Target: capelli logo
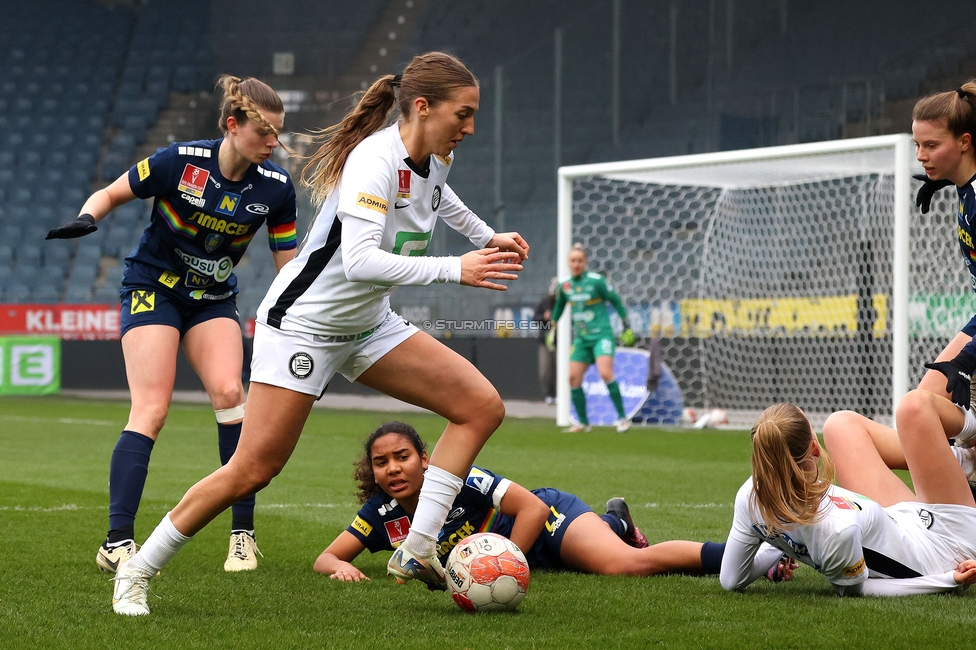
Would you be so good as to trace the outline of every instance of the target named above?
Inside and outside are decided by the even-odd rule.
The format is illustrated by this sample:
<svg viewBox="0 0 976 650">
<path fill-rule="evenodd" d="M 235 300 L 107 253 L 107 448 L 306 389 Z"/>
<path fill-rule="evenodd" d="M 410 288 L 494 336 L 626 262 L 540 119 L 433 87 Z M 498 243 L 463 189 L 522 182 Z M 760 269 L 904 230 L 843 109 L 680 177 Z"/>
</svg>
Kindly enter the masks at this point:
<svg viewBox="0 0 976 650">
<path fill-rule="evenodd" d="M 247 211 L 253 214 L 263 215 L 268 214 L 269 210 L 269 206 L 259 203 L 250 204 L 245 207 Z"/>
</svg>

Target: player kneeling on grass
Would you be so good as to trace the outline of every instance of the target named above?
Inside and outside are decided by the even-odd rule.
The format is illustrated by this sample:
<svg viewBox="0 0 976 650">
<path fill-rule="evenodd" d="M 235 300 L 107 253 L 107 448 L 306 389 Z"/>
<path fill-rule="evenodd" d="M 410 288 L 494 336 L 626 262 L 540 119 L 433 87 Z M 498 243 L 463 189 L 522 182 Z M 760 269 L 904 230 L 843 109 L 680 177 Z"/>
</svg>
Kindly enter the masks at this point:
<svg viewBox="0 0 976 650">
<path fill-rule="evenodd" d="M 894 446 L 872 441 L 871 431 L 857 415 L 842 411 L 831 415 L 824 427 L 825 440 L 849 438 L 846 445 L 836 446 L 835 462 L 844 487 L 833 485 L 834 465 L 822 450 L 807 418 L 796 405 L 778 404 L 765 409 L 752 429 L 752 475 L 740 489 L 735 500 L 733 525 L 727 543 L 720 579 L 724 589 L 742 589 L 762 573 L 754 570 L 754 555 L 764 541 L 823 574 L 840 595 L 908 595 L 961 590 L 976 581 L 976 504 L 962 469 L 946 442 L 949 437 L 976 431 L 976 416 L 927 391 L 915 390 L 903 397 L 896 412 L 898 443 L 915 488 L 914 494 L 884 461 Z"/>
<path fill-rule="evenodd" d="M 626 574 L 643 576 L 667 573 L 705 574 L 718 572 L 724 545 L 710 542 L 668 541 L 650 546 L 633 522 L 623 498 L 608 500 L 606 514 L 598 516 L 576 496 L 550 487 L 530 491 L 512 481 L 474 466 L 452 505 L 451 514 L 438 537 L 437 556 L 445 564 L 452 549 L 466 536 L 479 532 L 492 532 L 509 538 L 523 550 L 531 568 L 567 569 L 598 574 Z M 359 495 L 363 504 L 352 524 L 327 547 L 314 563 L 314 570 L 339 580 L 358 581 L 369 578 L 351 563 L 365 548 L 373 552 L 393 550 L 407 536 L 428 465 L 425 444 L 411 425 L 392 421 L 375 430 L 366 441 L 364 456 L 357 462 L 354 475 L 359 483 Z M 766 569 L 783 555 L 779 552 L 768 549 Z"/>
</svg>

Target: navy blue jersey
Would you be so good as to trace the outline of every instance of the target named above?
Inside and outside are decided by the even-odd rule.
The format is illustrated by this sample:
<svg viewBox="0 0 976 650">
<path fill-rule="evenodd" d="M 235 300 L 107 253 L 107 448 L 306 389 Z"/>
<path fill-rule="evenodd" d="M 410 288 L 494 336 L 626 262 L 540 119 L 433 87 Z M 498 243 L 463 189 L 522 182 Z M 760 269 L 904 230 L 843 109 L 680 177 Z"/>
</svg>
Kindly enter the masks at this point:
<svg viewBox="0 0 976 650">
<path fill-rule="evenodd" d="M 284 169 L 269 161 L 251 165 L 241 181 L 229 181 L 220 174 L 218 152 L 222 139 L 173 144 L 136 164 L 128 172 L 130 187 L 136 196 L 143 199 L 154 198 L 151 221 L 144 231 L 138 247 L 127 257 L 123 285 L 145 285 L 168 289 L 185 300 L 224 299 L 236 293 L 236 278 L 232 272 L 260 227 L 267 220 L 269 245 L 272 251 L 296 249 L 296 194 L 291 180 Z"/>
<path fill-rule="evenodd" d="M 974 240 L 976 236 L 976 190 L 974 186 L 976 182 L 976 176 L 965 185 L 957 188 L 959 199 L 957 233 L 964 261 L 971 275 L 971 286 L 976 292 L 976 248 Z M 972 356 L 976 358 L 976 338 L 965 346 L 964 350 Z"/>
<path fill-rule="evenodd" d="M 512 482 L 483 468 L 472 467 L 460 492 L 453 502 L 451 510 L 437 540 L 437 554 L 441 563 L 445 565 L 452 549 L 465 538 L 475 533 L 490 532 L 509 537 L 515 519 L 500 512 L 500 503 Z M 384 492 L 368 499 L 358 512 L 353 522 L 346 530 L 357 538 L 370 552 L 391 551 L 406 539 L 410 527 L 411 517 L 396 500 Z M 590 508 L 573 495 L 550 488 L 539 488 L 531 491 L 550 507 L 550 516 L 532 548 L 523 551 L 531 568 L 561 568 L 560 549 L 563 535 L 571 522 L 585 512 L 591 512 Z"/>
<path fill-rule="evenodd" d="M 507 537 L 511 531 L 513 518 L 501 514 L 499 510 L 500 503 L 511 482 L 482 468 L 472 467 L 462 488 L 454 501 L 446 522 L 439 535 L 437 552 L 441 563 L 446 563 L 450 551 L 464 538 L 477 532 L 493 532 Z M 411 516 L 389 495 L 382 493 L 368 499 L 360 509 L 355 519 L 347 530 L 354 535 L 372 552 L 395 549 L 406 538 L 409 531 Z"/>
</svg>

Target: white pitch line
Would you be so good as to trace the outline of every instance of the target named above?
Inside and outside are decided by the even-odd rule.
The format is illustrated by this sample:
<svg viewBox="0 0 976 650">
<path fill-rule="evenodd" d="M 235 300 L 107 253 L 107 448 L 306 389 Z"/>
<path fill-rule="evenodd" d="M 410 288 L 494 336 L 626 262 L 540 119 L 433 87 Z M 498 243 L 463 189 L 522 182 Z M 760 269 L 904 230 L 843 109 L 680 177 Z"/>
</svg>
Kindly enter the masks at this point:
<svg viewBox="0 0 976 650">
<path fill-rule="evenodd" d="M 64 424 L 81 424 L 101 426 L 118 426 L 118 422 L 110 421 L 90 420 L 82 419 L 27 416 L 0 415 L 0 419 L 35 423 L 48 422 L 56 422 Z"/>
</svg>

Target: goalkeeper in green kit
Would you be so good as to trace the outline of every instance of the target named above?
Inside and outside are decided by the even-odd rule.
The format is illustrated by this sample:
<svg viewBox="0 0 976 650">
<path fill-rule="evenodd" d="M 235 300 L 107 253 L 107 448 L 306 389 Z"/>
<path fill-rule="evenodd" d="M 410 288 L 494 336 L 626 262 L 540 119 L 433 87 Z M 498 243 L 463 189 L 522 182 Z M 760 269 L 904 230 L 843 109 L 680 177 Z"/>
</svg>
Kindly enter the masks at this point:
<svg viewBox="0 0 976 650">
<path fill-rule="evenodd" d="M 586 399 L 582 384 L 585 370 L 595 362 L 601 378 L 605 383 L 618 415 L 617 431 L 622 433 L 629 429 L 631 423 L 625 414 L 619 387 L 615 379 L 613 366 L 615 347 L 615 339 L 606 307 L 607 302 L 613 305 L 623 322 L 624 329 L 619 340 L 626 346 L 634 345 L 635 335 L 628 325 L 626 309 L 620 298 L 601 274 L 586 271 L 588 257 L 582 245 L 578 243 L 573 245 L 569 258 L 571 277 L 561 281 L 557 290 L 551 321 L 550 336 L 555 333 L 555 326 L 568 302 L 572 305 L 573 340 L 569 368 L 569 377 L 572 401 L 580 422 L 566 429 L 567 432 L 583 432 L 591 430 L 587 416 Z"/>
</svg>

